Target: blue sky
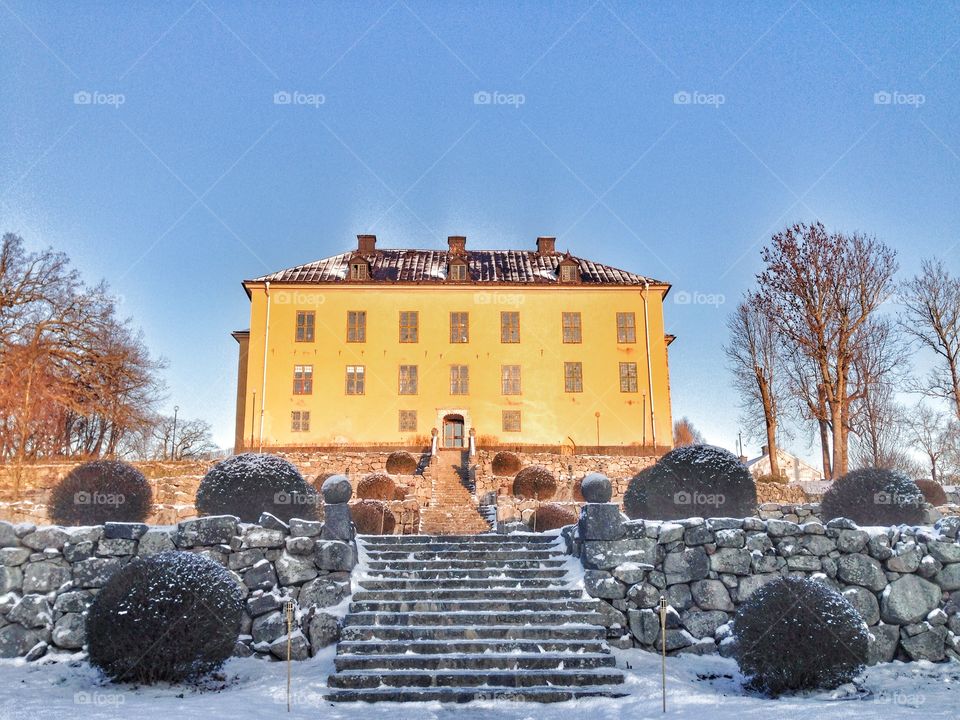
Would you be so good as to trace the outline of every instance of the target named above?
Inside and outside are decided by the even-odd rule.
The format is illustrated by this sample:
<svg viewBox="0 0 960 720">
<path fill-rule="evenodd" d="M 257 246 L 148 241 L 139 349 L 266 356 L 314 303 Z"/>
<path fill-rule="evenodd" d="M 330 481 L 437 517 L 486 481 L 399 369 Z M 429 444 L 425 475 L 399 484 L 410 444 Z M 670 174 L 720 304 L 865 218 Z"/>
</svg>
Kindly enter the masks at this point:
<svg viewBox="0 0 960 720">
<path fill-rule="evenodd" d="M 820 219 L 831 228 L 874 234 L 898 250 L 904 276 L 933 254 L 960 269 L 960 4 L 937 2 L 614 3 L 608 2 L 447 3 L 409 0 L 353 3 L 63 2 L 0 0 L 0 230 L 20 233 L 31 247 L 51 246 L 67 252 L 90 280 L 106 278 L 154 352 L 168 359 L 169 408 L 212 421 L 219 444 L 231 445 L 237 348 L 228 332 L 249 324 L 242 279 L 343 251 L 354 244 L 356 233 L 375 232 L 384 247 L 444 247 L 447 234 L 466 234 L 469 247 L 532 247 L 536 235 L 558 235 L 558 248 L 674 283 L 673 297 L 696 301 L 666 305 L 668 330 L 679 336 L 671 355 L 674 415 L 689 415 L 712 442 L 733 448 L 739 427 L 737 399 L 729 385 L 724 355 L 725 319 L 760 267 L 759 249 L 772 233 L 793 222 Z M 296 103 L 276 104 L 277 92 L 298 93 Z M 809 457 L 804 434 L 792 444 Z"/>
</svg>

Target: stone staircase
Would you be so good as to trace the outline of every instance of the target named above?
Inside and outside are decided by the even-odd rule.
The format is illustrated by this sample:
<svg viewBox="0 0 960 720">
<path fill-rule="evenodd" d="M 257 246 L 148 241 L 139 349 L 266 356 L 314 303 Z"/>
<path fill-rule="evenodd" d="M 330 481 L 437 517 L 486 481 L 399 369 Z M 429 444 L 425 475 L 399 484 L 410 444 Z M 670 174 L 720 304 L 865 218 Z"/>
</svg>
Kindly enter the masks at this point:
<svg viewBox="0 0 960 720">
<path fill-rule="evenodd" d="M 433 471 L 433 486 L 429 504 L 420 511 L 420 533 L 427 535 L 459 534 L 464 535 L 487 532 L 492 528 L 489 520 L 481 515 L 472 493 L 467 486 L 469 470 L 469 455 L 465 450 L 438 450 Z"/>
<path fill-rule="evenodd" d="M 557 538 L 551 536 L 486 534 L 469 536 L 367 536 L 359 538 L 362 565 L 335 658 L 336 673 L 328 677 L 329 701 L 422 701 L 465 702 L 476 699 L 554 702 L 589 696 L 620 696 L 623 678 L 606 643 L 598 601 L 588 598 L 565 567 L 567 558 Z"/>
</svg>

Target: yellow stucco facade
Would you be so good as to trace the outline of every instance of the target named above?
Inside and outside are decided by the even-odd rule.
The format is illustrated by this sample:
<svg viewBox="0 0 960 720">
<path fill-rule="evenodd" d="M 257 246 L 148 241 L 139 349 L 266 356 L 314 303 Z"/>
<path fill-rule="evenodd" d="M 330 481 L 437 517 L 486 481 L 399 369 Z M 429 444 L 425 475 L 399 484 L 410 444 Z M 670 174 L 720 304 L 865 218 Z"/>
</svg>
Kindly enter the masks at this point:
<svg viewBox="0 0 960 720">
<path fill-rule="evenodd" d="M 530 273 L 498 275 L 494 282 L 481 281 L 483 258 L 463 250 L 431 258 L 446 272 L 445 263 L 460 256 L 471 268 L 464 280 L 402 281 L 404 271 L 382 272 L 377 250 L 350 254 L 341 263 L 347 276 L 308 278 L 309 273 L 292 271 L 243 283 L 250 299 L 250 329 L 233 334 L 240 346 L 236 435 L 236 448 L 429 446 L 434 429 L 442 446 L 469 446 L 471 434 L 477 447 L 502 446 L 580 451 L 590 446 L 627 452 L 662 451 L 672 446 L 667 336 L 662 309 L 670 285 L 645 280 L 644 284 L 589 282 L 591 265 L 569 283 L 526 281 Z M 354 260 L 368 265 L 357 279 L 348 280 Z M 536 262 L 557 264 L 557 258 L 530 254 Z M 400 254 L 394 266 L 401 269 L 410 256 Z"/>
</svg>

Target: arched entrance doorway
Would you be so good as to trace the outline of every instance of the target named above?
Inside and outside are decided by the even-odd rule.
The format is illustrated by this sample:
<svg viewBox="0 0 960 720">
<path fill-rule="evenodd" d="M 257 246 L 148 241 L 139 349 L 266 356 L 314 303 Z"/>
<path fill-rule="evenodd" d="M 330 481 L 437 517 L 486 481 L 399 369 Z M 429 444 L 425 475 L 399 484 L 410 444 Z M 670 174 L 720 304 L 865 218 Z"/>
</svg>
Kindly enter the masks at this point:
<svg viewBox="0 0 960 720">
<path fill-rule="evenodd" d="M 464 417 L 459 414 L 448 414 L 443 417 L 442 446 L 445 448 L 465 448 L 465 424 Z"/>
</svg>

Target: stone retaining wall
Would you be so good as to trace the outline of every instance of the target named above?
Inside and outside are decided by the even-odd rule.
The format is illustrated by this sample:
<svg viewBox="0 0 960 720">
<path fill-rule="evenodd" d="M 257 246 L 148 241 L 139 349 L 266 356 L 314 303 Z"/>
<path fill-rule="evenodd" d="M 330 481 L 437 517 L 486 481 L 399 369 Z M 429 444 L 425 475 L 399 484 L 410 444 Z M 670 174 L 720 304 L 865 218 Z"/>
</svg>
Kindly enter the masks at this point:
<svg viewBox="0 0 960 720">
<path fill-rule="evenodd" d="M 545 467 L 556 476 L 559 490 L 557 500 L 573 499 L 572 491 L 575 481 L 592 472 L 601 472 L 613 482 L 613 500 L 620 503 L 631 478 L 643 469 L 655 463 L 658 458 L 653 456 L 573 455 L 563 455 L 552 453 L 527 453 L 517 452 L 523 467 L 534 465 Z M 478 498 L 490 492 L 500 495 L 512 495 L 513 476 L 497 476 L 493 474 L 492 461 L 497 451 L 480 449 L 475 456 Z"/>
<path fill-rule="evenodd" d="M 783 575 L 810 577 L 835 587 L 857 608 L 871 629 L 870 661 L 960 659 L 960 517 L 944 518 L 931 527 L 859 528 L 848 519 L 799 523 L 781 519 L 694 518 L 672 523 L 625 519 L 615 505 L 594 503 L 585 506 L 578 525 L 563 530 L 571 552 L 580 557 L 584 567 L 587 593 L 607 601 L 608 632 L 622 644 L 661 649 L 657 605 L 662 595 L 671 606 L 666 643 L 669 652 L 730 653 L 731 621 L 739 605 L 761 586 Z"/>
<path fill-rule="evenodd" d="M 113 523 L 91 527 L 48 527 L 0 522 L 0 657 L 26 656 L 35 660 L 48 652 L 80 650 L 85 643 L 84 612 L 113 572 L 133 559 L 175 549 L 204 555 L 227 567 L 242 589 L 245 599 L 245 610 L 235 654 L 286 657 L 287 640 L 283 604 L 288 600 L 296 602 L 293 658 L 304 659 L 339 638 L 339 614 L 323 610 L 341 604 L 351 593 L 351 572 L 358 559 L 348 513 L 344 524 L 344 506 L 325 506 L 326 524 L 295 519 L 288 525 L 266 514 L 259 525 L 241 523 L 228 515 L 183 521 L 173 527 L 154 527 L 132 523 Z"/>
</svg>

